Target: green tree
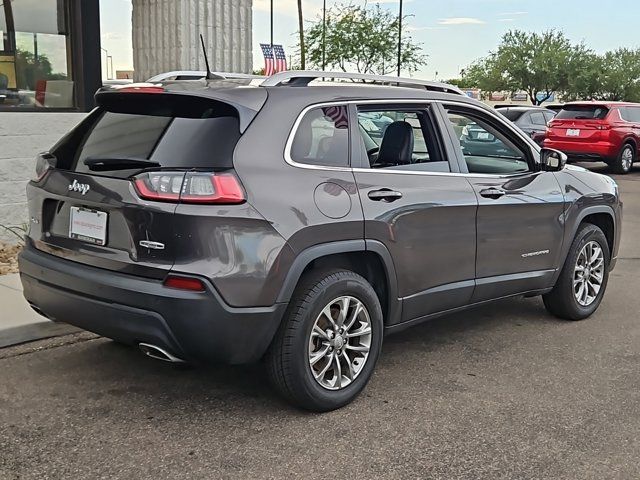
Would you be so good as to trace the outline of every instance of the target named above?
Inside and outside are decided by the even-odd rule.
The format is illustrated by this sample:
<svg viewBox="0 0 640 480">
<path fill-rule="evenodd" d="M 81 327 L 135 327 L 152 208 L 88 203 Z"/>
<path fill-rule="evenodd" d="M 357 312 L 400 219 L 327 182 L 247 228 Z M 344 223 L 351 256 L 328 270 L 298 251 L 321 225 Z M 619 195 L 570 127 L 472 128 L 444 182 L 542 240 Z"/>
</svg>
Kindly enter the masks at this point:
<svg viewBox="0 0 640 480">
<path fill-rule="evenodd" d="M 607 52 L 602 58 L 601 91 L 599 98 L 604 100 L 619 101 L 640 102 L 640 49 L 634 50 L 621 48 L 611 52 Z"/>
<path fill-rule="evenodd" d="M 603 87 L 602 80 L 604 67 L 602 58 L 580 44 L 579 46 L 575 47 L 572 57 L 566 67 L 568 74 L 568 80 L 565 90 L 562 92 L 566 101 L 597 99 L 601 97 Z"/>
<path fill-rule="evenodd" d="M 381 8 L 379 4 L 359 6 L 350 3 L 334 5 L 326 11 L 326 64 L 329 68 L 344 71 L 355 69 L 358 73 L 377 74 L 386 74 L 397 70 L 398 16 L 385 9 Z M 315 68 L 322 68 L 323 32 L 322 18 L 318 17 L 305 31 L 307 61 Z M 422 52 L 422 47 L 413 41 L 403 21 L 401 64 L 402 69 L 409 72 L 414 72 L 421 66 L 425 65 L 427 57 Z"/>
<path fill-rule="evenodd" d="M 566 91 L 569 81 L 568 67 L 577 51 L 563 33 L 551 30 L 540 33 L 531 33 L 515 30 L 506 33 L 496 51 L 472 64 L 466 71 L 466 78 L 477 87 L 487 91 L 526 91 L 532 103 L 537 105 L 547 100 L 555 92 Z M 580 46 L 580 52 L 584 47 Z"/>
</svg>

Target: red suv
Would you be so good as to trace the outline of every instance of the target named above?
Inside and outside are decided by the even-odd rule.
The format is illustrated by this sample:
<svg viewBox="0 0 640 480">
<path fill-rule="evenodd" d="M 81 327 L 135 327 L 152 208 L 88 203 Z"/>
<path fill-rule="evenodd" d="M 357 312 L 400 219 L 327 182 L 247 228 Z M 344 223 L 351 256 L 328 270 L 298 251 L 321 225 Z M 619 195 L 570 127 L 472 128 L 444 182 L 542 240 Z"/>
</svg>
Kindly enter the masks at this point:
<svg viewBox="0 0 640 480">
<path fill-rule="evenodd" d="M 558 114 L 549 124 L 544 142 L 545 147 L 560 150 L 566 153 L 571 160 L 588 161 L 602 161 L 606 163 L 617 173 L 625 174 L 629 172 L 637 158 L 640 141 L 640 104 L 608 102 L 567 103 Z"/>
</svg>

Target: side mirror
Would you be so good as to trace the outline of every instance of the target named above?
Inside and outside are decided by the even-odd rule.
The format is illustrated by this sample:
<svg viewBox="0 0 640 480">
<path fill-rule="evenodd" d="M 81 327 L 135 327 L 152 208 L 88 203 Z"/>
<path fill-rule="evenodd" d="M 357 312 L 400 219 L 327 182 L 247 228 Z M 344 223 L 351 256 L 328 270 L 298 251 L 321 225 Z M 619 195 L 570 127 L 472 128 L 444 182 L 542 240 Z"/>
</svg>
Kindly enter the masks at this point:
<svg viewBox="0 0 640 480">
<path fill-rule="evenodd" d="M 552 149 L 546 148 L 542 148 L 540 153 L 541 165 L 543 171 L 549 171 L 553 172 L 560 171 L 564 168 L 567 162 L 568 158 L 566 154 L 560 151 Z"/>
</svg>

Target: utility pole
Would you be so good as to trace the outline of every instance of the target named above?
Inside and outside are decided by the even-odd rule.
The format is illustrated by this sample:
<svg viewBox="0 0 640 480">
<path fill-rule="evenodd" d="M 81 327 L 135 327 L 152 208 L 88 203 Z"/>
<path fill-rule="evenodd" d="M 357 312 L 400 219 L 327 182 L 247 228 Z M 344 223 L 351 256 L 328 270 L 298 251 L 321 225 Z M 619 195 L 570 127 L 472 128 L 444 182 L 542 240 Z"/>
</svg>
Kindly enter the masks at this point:
<svg viewBox="0 0 640 480">
<path fill-rule="evenodd" d="M 399 20 L 398 25 L 399 23 L 398 29 L 399 27 L 398 36 L 398 49 L 397 70 L 397 74 L 399 78 L 401 75 L 401 66 L 402 44 L 402 32 L 403 10 L 403 0 L 399 0 Z"/>
<path fill-rule="evenodd" d="M 326 71 L 326 0 L 323 0 L 323 20 L 322 43 L 322 71 Z"/>
</svg>

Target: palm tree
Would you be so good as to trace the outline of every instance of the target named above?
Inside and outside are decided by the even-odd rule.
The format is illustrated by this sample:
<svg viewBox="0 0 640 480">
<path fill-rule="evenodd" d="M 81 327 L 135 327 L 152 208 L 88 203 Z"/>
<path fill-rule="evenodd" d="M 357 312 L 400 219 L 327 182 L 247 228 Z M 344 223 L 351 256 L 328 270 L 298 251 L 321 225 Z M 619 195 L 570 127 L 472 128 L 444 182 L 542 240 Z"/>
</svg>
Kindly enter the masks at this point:
<svg viewBox="0 0 640 480">
<path fill-rule="evenodd" d="M 301 65 L 301 69 L 305 71 L 305 58 L 306 52 L 304 38 L 304 24 L 302 6 L 302 0 L 297 0 L 298 8 L 298 19 L 299 27 L 300 45 Z"/>
</svg>

